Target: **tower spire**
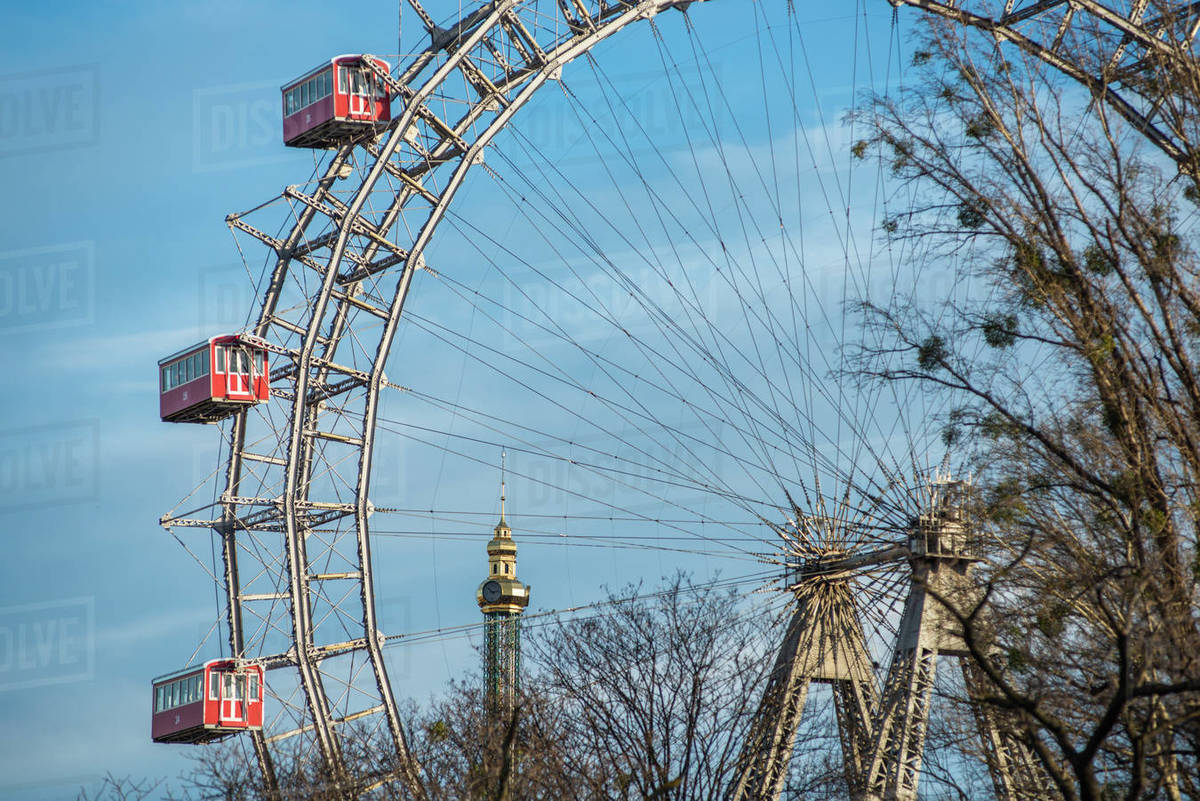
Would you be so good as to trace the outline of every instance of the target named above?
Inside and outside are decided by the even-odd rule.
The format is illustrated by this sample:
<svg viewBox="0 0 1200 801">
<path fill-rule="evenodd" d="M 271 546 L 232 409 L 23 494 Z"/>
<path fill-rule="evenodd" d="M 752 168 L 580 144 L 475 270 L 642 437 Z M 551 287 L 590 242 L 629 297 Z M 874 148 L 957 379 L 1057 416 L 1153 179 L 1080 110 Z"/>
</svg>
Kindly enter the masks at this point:
<svg viewBox="0 0 1200 801">
<path fill-rule="evenodd" d="M 506 485 L 506 451 L 502 449 L 501 460 L 501 478 L 500 501 L 500 522 L 498 526 L 507 528 L 505 517 Z"/>
</svg>

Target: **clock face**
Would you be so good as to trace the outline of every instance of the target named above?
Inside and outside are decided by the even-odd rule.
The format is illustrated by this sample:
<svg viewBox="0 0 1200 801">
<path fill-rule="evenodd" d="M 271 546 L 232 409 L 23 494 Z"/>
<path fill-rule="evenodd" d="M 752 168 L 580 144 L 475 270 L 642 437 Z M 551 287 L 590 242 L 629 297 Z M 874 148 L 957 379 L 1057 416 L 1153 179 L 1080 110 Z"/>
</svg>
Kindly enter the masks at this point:
<svg viewBox="0 0 1200 801">
<path fill-rule="evenodd" d="M 482 594 L 485 601 L 489 603 L 494 603 L 500 599 L 502 592 L 500 583 L 494 580 L 489 580 L 483 585 Z"/>
</svg>

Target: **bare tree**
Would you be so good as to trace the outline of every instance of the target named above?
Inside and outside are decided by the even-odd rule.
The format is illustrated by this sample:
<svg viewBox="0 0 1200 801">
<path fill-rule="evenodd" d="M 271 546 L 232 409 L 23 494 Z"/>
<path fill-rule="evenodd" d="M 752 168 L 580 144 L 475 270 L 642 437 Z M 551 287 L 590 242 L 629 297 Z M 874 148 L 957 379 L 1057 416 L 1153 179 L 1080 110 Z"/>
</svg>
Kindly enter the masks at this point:
<svg viewBox="0 0 1200 801">
<path fill-rule="evenodd" d="M 94 790 L 90 792 L 85 788 L 81 788 L 77 796 L 78 801 L 144 801 L 155 795 L 160 789 L 164 783 L 165 779 L 135 779 L 128 777 L 115 777 L 109 772 Z"/>
<path fill-rule="evenodd" d="M 487 712 L 483 690 L 475 683 L 454 685 L 448 694 L 428 709 L 415 714 L 414 752 L 423 767 L 428 792 L 433 801 L 505 801 L 513 799 L 595 798 L 589 766 L 578 763 L 565 737 L 561 711 L 535 690 L 525 689 L 511 714 L 495 718 Z"/>
<path fill-rule="evenodd" d="M 772 623 L 731 588 L 720 590 L 677 576 L 655 592 L 629 586 L 589 612 L 566 617 L 526 630 L 526 677 L 514 720 L 488 721 L 479 690 L 460 686 L 419 720 L 414 745 L 425 766 L 434 799 L 498 799 L 502 786 L 518 799 L 721 799 L 771 654 L 764 635 Z M 512 741 L 511 762 L 504 748 Z"/>
<path fill-rule="evenodd" d="M 901 97 L 872 96 L 852 117 L 868 134 L 853 150 L 862 159 L 875 154 L 898 181 L 898 209 L 883 225 L 897 251 L 910 254 L 911 277 L 933 258 L 959 265 L 955 290 L 933 304 L 896 299 L 866 299 L 860 308 L 872 342 L 860 354 L 858 369 L 878 380 L 913 383 L 948 403 L 943 440 L 971 464 L 981 496 L 980 521 L 994 545 L 981 604 L 960 610 L 975 661 L 989 682 L 985 700 L 1014 719 L 1060 796 L 1070 799 L 1200 798 L 1200 627 L 1197 620 L 1197 528 L 1200 509 L 1200 374 L 1196 366 L 1200 313 L 1200 266 L 1196 254 L 1196 184 L 1092 96 L 1040 63 L 954 26 L 932 23 L 913 58 L 919 78 Z M 1196 108 L 1197 64 L 1192 58 L 1151 63 L 1137 80 L 1158 83 L 1170 113 Z M 1077 31 L 1072 44 L 1085 62 L 1094 43 Z M 1178 128 L 1185 137 L 1197 127 L 1192 119 Z"/>
<path fill-rule="evenodd" d="M 721 799 L 727 787 L 749 718 L 754 709 L 773 653 L 766 635 L 774 621 L 759 608 L 751 609 L 736 589 L 717 590 L 676 575 L 660 592 L 640 598 L 637 586 L 611 596 L 605 613 L 562 621 L 531 638 L 535 685 L 563 712 L 561 724 L 580 783 L 588 782 L 593 797 L 609 799 Z"/>
</svg>

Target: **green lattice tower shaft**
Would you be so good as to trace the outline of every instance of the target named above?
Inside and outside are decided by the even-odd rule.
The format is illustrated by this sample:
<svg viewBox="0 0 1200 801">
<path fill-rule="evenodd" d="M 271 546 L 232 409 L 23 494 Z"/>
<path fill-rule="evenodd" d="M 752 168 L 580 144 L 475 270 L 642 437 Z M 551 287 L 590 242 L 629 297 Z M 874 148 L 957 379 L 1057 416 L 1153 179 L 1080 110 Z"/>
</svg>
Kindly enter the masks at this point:
<svg viewBox="0 0 1200 801">
<path fill-rule="evenodd" d="M 520 629 L 521 614 L 500 611 L 485 613 L 484 675 L 487 707 L 490 714 L 498 716 L 508 714 L 512 709 L 520 688 L 521 662 Z"/>
</svg>

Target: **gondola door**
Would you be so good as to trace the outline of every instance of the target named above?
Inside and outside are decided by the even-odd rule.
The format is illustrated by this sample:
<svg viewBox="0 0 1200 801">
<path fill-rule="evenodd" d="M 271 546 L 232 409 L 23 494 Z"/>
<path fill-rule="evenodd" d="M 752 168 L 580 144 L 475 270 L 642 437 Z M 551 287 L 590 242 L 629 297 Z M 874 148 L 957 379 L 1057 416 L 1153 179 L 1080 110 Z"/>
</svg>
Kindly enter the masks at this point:
<svg viewBox="0 0 1200 801">
<path fill-rule="evenodd" d="M 222 672 L 220 687 L 220 701 L 218 725 L 243 725 L 246 720 L 244 685 L 245 681 L 244 675 L 233 671 Z"/>
<path fill-rule="evenodd" d="M 352 67 L 347 70 L 349 87 L 349 117 L 356 119 L 373 119 L 374 103 L 371 88 L 374 82 L 374 77 L 366 68 Z"/>
<path fill-rule="evenodd" d="M 253 354 L 246 347 L 236 345 L 228 349 L 227 397 L 234 399 L 249 399 L 255 396 L 252 377 L 253 369 Z"/>
</svg>

